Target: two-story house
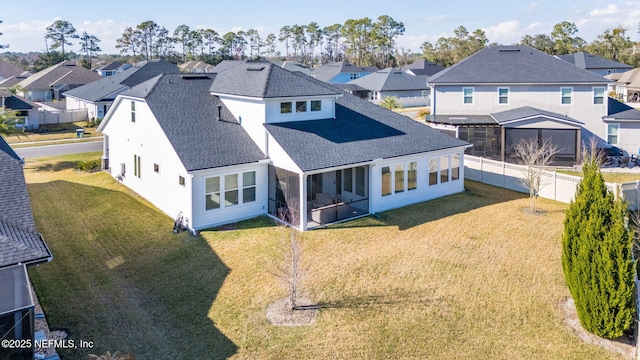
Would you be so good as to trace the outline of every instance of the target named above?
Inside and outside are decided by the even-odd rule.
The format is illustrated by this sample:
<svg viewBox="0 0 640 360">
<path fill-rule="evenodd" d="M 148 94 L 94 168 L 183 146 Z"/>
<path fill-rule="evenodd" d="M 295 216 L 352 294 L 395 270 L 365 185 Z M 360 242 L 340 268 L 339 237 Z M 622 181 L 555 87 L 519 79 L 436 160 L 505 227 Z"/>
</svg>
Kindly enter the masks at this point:
<svg viewBox="0 0 640 360">
<path fill-rule="evenodd" d="M 575 52 L 577 53 L 562 55 L 557 55 L 557 57 L 574 65 L 592 72 L 601 76 L 606 76 L 612 74 L 625 72 L 633 69 L 633 66 L 585 52 Z"/>
<path fill-rule="evenodd" d="M 474 144 L 466 153 L 506 161 L 517 161 L 512 151 L 512 145 L 526 138 L 549 139 L 560 151 L 555 160 L 556 164 L 575 164 L 579 159 L 581 143 L 589 143 L 590 138 L 595 137 L 604 142 L 607 137 L 607 126 L 603 121 L 604 117 L 609 116 L 607 90 L 609 80 L 586 70 L 527 46 L 491 46 L 428 78 L 428 83 L 431 88 L 431 115 L 426 119 L 430 125 Z"/>
<path fill-rule="evenodd" d="M 281 218 L 302 230 L 399 207 L 463 191 L 463 153 L 467 143 L 448 136 L 403 116 L 377 106 L 299 72 L 291 72 L 268 62 L 228 62 L 208 74 L 162 74 L 119 95 L 98 130 L 105 134 L 104 162 L 111 174 L 173 218 L 180 213 L 189 220 L 189 227 L 198 230 L 265 214 Z"/>
<path fill-rule="evenodd" d="M 311 71 L 309 74 L 310 76 L 327 83 L 336 84 L 343 84 L 380 70 L 377 67 L 373 66 L 362 67 L 351 64 L 345 61 L 340 61 L 324 64 L 320 67 Z"/>
</svg>

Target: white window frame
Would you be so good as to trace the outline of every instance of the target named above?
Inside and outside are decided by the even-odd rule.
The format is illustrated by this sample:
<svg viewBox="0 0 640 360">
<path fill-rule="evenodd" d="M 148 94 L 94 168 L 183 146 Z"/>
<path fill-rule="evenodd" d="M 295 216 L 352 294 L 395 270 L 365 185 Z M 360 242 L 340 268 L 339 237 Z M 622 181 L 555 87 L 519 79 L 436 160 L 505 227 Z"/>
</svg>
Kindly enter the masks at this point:
<svg viewBox="0 0 640 360">
<path fill-rule="evenodd" d="M 256 170 L 248 170 L 250 171 L 233 172 L 204 177 L 203 180 L 203 184 L 205 199 L 203 206 L 206 212 L 213 211 L 255 202 L 257 201 L 258 193 L 258 179 Z M 206 209 L 206 196 L 214 193 L 218 194 L 219 200 L 219 208 Z M 206 192 L 206 181 L 211 178 L 219 178 L 219 190 L 209 193 Z M 226 193 L 231 191 L 237 191 L 238 195 L 237 204 L 226 204 Z M 255 188 L 255 199 L 247 202 L 244 201 L 244 189 Z M 234 175 L 237 177 L 237 187 L 226 189 L 226 177 Z M 244 181 L 244 174 L 254 172 L 255 184 L 245 186 Z"/>
<path fill-rule="evenodd" d="M 603 106 L 605 102 L 606 98 L 606 88 L 604 87 L 593 87 L 592 90 L 592 96 L 593 94 L 592 100 L 592 104 L 598 106 Z M 602 103 L 598 104 L 597 102 L 596 104 L 596 91 L 597 89 L 601 89 L 602 91 Z"/>
<path fill-rule="evenodd" d="M 390 178 L 391 182 L 390 187 L 390 193 L 386 194 L 382 194 L 382 189 L 383 183 L 381 177 L 380 185 L 381 183 L 380 194 L 383 197 L 392 196 L 406 193 L 418 189 L 420 182 L 418 175 L 418 160 L 412 160 L 408 161 L 400 162 L 388 164 L 381 166 L 380 170 L 380 174 L 382 177 L 382 170 L 387 167 L 390 171 Z M 415 169 L 416 173 L 416 181 L 415 188 L 409 189 L 409 164 L 415 163 L 416 167 Z M 399 191 L 396 187 L 396 171 L 398 166 L 403 166 L 403 189 Z M 365 184 L 365 194 L 366 192 L 366 182 Z"/>
<path fill-rule="evenodd" d="M 498 105 L 503 105 L 501 106 L 508 105 L 509 105 L 510 88 L 508 87 L 498 87 L 497 91 L 498 97 Z M 506 90 L 506 101 L 507 102 L 503 103 L 500 101 L 503 96 L 501 96 L 500 91 L 502 90 Z"/>
<path fill-rule="evenodd" d="M 606 125 L 607 143 L 613 145 L 618 145 L 620 141 L 620 124 L 618 123 L 607 123 Z M 617 130 L 615 135 L 610 134 L 610 127 L 615 127 Z M 614 143 L 610 142 L 610 136 L 615 136 L 616 138 L 616 142 Z"/>
<path fill-rule="evenodd" d="M 573 87 L 561 87 L 560 90 L 560 105 L 563 106 L 572 106 L 573 104 L 573 91 L 574 91 Z M 569 99 L 570 102 L 566 104 L 562 102 L 565 97 L 563 94 L 563 90 L 567 90 L 566 89 L 570 90 Z"/>
<path fill-rule="evenodd" d="M 473 87 L 463 87 L 462 90 L 462 104 L 465 105 L 472 105 L 474 104 L 474 100 L 475 88 Z M 470 94 L 471 102 L 468 103 L 464 100 L 468 97 L 465 93 L 465 90 L 471 90 L 471 96 Z"/>
</svg>

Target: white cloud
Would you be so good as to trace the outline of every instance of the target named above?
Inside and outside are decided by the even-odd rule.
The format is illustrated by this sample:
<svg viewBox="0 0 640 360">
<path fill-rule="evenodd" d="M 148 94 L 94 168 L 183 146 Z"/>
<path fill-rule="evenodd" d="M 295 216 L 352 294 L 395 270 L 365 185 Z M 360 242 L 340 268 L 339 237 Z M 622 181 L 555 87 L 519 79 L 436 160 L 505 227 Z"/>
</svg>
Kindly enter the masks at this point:
<svg viewBox="0 0 640 360">
<path fill-rule="evenodd" d="M 420 48 L 423 43 L 427 41 L 434 43 L 440 37 L 433 38 L 426 35 L 404 35 L 397 38 L 396 43 L 398 49 L 403 49 L 407 51 L 417 52 L 421 52 Z"/>
<path fill-rule="evenodd" d="M 488 28 L 483 29 L 486 35 L 490 42 L 495 42 L 503 44 L 509 44 L 516 43 L 520 41 L 522 36 L 522 32 L 520 29 L 520 22 L 517 20 L 510 20 Z"/>
<path fill-rule="evenodd" d="M 527 13 L 533 13 L 540 7 L 541 3 L 533 2 L 534 3 L 530 3 L 527 8 Z"/>
<path fill-rule="evenodd" d="M 608 6 L 603 9 L 596 9 L 592 11 L 588 14 L 592 17 L 595 17 L 603 15 L 608 15 L 615 14 L 619 12 L 619 9 L 617 5 L 613 4 L 609 4 Z"/>
</svg>

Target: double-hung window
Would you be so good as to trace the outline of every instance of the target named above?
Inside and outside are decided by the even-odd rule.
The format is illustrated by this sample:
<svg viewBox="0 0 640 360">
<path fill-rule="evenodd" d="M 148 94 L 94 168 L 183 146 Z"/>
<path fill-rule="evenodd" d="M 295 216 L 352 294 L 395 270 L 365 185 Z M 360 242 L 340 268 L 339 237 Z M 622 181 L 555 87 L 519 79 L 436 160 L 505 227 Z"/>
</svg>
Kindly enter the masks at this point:
<svg viewBox="0 0 640 360">
<path fill-rule="evenodd" d="M 617 124 L 608 124 L 607 127 L 607 140 L 609 144 L 617 145 L 618 143 L 619 125 Z"/>
<path fill-rule="evenodd" d="M 561 104 L 564 105 L 571 105 L 572 103 L 572 95 L 573 89 L 571 88 L 561 88 Z"/>
<path fill-rule="evenodd" d="M 509 104 L 509 88 L 498 88 L 498 103 L 501 104 Z"/>
<path fill-rule="evenodd" d="M 594 88 L 593 89 L 593 104 L 596 105 L 600 105 L 604 104 L 605 94 L 605 88 L 601 87 L 596 87 Z"/>
<path fill-rule="evenodd" d="M 463 88 L 463 104 L 473 104 L 473 102 L 474 88 Z"/>
</svg>

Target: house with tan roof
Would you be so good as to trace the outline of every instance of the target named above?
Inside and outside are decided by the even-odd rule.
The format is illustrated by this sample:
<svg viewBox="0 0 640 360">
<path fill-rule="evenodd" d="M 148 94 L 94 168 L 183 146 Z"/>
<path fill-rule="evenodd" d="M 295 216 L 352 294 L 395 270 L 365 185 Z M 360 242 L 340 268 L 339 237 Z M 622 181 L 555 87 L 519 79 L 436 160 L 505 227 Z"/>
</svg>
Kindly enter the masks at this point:
<svg viewBox="0 0 640 360">
<path fill-rule="evenodd" d="M 21 89 L 20 95 L 30 101 L 45 102 L 56 100 L 62 100 L 64 97 L 64 92 L 100 79 L 100 75 L 69 60 L 66 60 L 30 76 L 19 82 L 17 84 Z"/>
</svg>

